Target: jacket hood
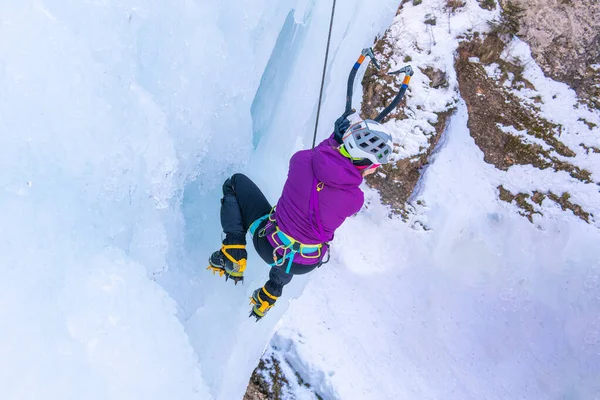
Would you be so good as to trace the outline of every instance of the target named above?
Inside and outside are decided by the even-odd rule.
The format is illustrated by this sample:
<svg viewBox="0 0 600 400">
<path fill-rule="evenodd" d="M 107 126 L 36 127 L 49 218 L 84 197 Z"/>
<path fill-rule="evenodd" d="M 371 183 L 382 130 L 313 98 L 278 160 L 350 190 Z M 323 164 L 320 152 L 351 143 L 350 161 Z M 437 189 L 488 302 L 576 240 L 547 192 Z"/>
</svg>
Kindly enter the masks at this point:
<svg viewBox="0 0 600 400">
<path fill-rule="evenodd" d="M 356 188 L 362 183 L 363 178 L 359 170 L 333 146 L 324 146 L 316 149 L 312 161 L 313 170 L 317 179 L 327 185 L 341 189 Z"/>
</svg>

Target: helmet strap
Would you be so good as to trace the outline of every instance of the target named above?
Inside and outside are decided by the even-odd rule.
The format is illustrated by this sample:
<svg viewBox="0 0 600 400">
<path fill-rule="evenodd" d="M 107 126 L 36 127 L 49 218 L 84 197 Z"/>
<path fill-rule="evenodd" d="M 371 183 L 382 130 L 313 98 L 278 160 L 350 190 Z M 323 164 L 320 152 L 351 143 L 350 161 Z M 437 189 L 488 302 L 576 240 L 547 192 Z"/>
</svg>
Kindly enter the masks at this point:
<svg viewBox="0 0 600 400">
<path fill-rule="evenodd" d="M 338 151 L 345 157 L 351 160 L 353 159 L 352 157 L 347 150 L 343 144 L 338 147 Z"/>
<path fill-rule="evenodd" d="M 360 159 L 356 159 L 351 156 L 343 144 L 338 147 L 338 151 L 345 157 L 349 159 L 357 169 L 362 170 L 372 165 L 371 161 L 365 158 Z"/>
</svg>

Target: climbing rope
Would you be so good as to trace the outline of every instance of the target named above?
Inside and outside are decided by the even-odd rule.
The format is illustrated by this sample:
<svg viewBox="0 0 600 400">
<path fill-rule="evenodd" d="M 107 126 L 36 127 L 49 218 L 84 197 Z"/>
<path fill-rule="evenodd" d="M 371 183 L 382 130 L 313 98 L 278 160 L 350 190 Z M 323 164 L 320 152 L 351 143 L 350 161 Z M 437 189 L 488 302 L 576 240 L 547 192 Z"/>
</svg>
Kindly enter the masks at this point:
<svg viewBox="0 0 600 400">
<path fill-rule="evenodd" d="M 314 133 L 312 147 L 314 149 L 316 143 L 316 139 L 319 121 L 321 106 L 322 99 L 327 66 L 329 52 L 332 32 L 333 25 L 336 5 L 336 0 L 333 0 L 332 10 L 331 15 L 328 38 L 327 43 L 324 63 L 321 83 L 316 120 Z"/>
</svg>

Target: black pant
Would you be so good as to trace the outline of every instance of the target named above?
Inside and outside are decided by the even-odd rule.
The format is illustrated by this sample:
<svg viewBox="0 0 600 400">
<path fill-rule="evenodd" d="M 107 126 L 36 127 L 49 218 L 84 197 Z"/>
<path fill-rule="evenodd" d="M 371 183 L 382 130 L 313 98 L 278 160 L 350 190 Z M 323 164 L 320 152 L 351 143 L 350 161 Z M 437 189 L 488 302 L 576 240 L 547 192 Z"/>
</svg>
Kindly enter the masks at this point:
<svg viewBox="0 0 600 400">
<path fill-rule="evenodd" d="M 246 234 L 250 226 L 255 220 L 268 214 L 272 208 L 264 195 L 256 185 L 247 176 L 237 173 L 223 183 L 223 196 L 220 216 L 223 230 L 226 235 L 223 244 L 246 244 Z M 285 272 L 287 267 L 287 262 L 282 266 L 275 266 L 270 268 L 269 279 L 265 285 L 266 290 L 274 296 L 281 297 L 283 286 L 289 283 L 294 275 L 310 272 L 320 264 L 310 265 L 304 265 L 292 263 L 289 274 Z M 258 233 L 266 221 L 256 230 L 253 241 L 256 251 L 267 264 L 273 264 L 273 248 L 266 237 L 260 237 Z"/>
</svg>

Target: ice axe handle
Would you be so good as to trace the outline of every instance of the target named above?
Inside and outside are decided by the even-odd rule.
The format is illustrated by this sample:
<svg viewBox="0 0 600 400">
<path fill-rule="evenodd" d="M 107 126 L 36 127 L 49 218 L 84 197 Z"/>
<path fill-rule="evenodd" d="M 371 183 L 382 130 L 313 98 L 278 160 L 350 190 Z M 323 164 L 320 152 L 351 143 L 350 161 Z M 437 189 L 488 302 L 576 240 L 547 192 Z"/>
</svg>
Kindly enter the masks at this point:
<svg viewBox="0 0 600 400">
<path fill-rule="evenodd" d="M 377 122 L 383 122 L 383 119 L 388 116 L 390 112 L 396 108 L 404 96 L 409 84 L 410 80 L 414 73 L 414 71 L 410 65 L 408 65 L 398 70 L 388 74 L 393 75 L 404 73 L 405 75 L 400 91 L 391 103 L 374 119 Z"/>
<path fill-rule="evenodd" d="M 352 107 L 353 87 L 355 78 L 358 71 L 364 61 L 368 56 L 374 63 L 379 70 L 379 66 L 375 59 L 375 57 L 372 48 L 366 48 L 361 51 L 361 54 L 355 63 L 348 77 L 347 90 L 346 102 L 345 113 L 349 113 L 351 111 Z"/>
</svg>

